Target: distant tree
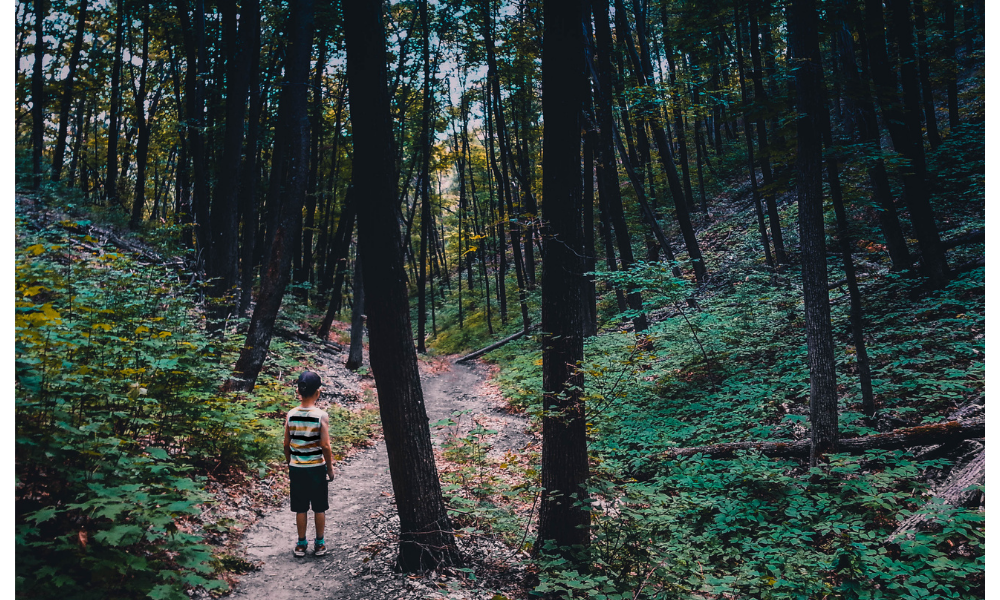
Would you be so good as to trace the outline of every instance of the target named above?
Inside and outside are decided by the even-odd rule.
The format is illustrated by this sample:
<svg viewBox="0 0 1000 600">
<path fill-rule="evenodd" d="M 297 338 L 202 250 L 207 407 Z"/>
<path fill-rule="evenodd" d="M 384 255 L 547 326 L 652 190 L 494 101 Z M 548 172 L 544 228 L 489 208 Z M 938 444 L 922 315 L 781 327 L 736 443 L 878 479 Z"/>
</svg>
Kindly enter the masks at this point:
<svg viewBox="0 0 1000 600">
<path fill-rule="evenodd" d="M 313 32 L 313 0 L 292 0 L 288 24 L 291 46 L 286 66 L 285 84 L 279 108 L 279 127 L 284 128 L 288 160 L 282 180 L 271 184 L 281 186 L 282 196 L 280 214 L 264 272 L 261 278 L 261 287 L 245 342 L 231 378 L 226 387 L 233 391 L 251 391 L 263 366 L 273 333 L 278 312 L 291 276 L 292 256 L 301 227 L 301 215 L 306 183 L 308 164 L 308 135 L 307 82 L 310 63 Z"/>
</svg>

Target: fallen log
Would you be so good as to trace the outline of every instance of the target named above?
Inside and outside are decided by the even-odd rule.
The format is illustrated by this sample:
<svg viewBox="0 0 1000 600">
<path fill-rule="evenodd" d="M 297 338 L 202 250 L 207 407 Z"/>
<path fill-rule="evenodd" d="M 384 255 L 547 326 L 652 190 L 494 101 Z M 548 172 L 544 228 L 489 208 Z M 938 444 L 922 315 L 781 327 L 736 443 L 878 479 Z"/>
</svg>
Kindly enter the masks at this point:
<svg viewBox="0 0 1000 600">
<path fill-rule="evenodd" d="M 886 540 L 890 544 L 899 536 L 912 537 L 912 532 L 920 528 L 932 520 L 941 509 L 943 505 L 952 506 L 962 506 L 978 493 L 974 486 L 982 485 L 985 480 L 985 449 L 965 466 L 952 473 L 931 495 L 932 500 L 926 503 L 920 510 L 904 520 Z M 935 503 L 934 499 L 942 500 L 943 504 Z"/>
<path fill-rule="evenodd" d="M 889 450 L 960 441 L 966 439 L 980 438 L 985 436 L 985 419 L 972 419 L 968 420 L 957 420 L 900 429 L 883 434 L 838 440 L 838 453 L 859 454 L 873 449 Z M 809 440 L 782 442 L 766 442 L 758 441 L 727 443 L 696 447 L 671 449 L 660 456 L 665 459 L 703 454 L 716 458 L 729 457 L 740 451 L 753 450 L 770 457 L 809 457 L 811 444 Z"/>
<path fill-rule="evenodd" d="M 984 228 L 979 230 L 975 230 L 949 239 L 941 241 L 941 248 L 944 250 L 948 250 L 962 245 L 985 242 L 985 232 Z"/>
<path fill-rule="evenodd" d="M 522 337 L 530 331 L 538 329 L 539 325 L 536 324 L 527 330 L 523 330 L 486 347 L 456 359 L 456 363 L 464 362 L 478 357 L 502 346 L 509 342 L 513 341 Z"/>
</svg>

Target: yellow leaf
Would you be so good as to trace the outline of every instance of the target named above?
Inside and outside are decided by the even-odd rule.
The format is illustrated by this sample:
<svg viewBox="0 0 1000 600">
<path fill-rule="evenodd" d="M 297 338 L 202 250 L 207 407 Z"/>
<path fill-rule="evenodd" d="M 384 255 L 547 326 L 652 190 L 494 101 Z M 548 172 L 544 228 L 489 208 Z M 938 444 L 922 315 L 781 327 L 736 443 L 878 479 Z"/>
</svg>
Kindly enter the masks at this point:
<svg viewBox="0 0 1000 600">
<path fill-rule="evenodd" d="M 51 303 L 46 303 L 42 308 L 42 310 L 45 320 L 53 320 L 60 319 L 61 315 L 56 311 L 52 308 Z"/>
<path fill-rule="evenodd" d="M 144 326 L 140 326 L 136 328 L 135 333 L 138 334 L 147 333 L 151 330 Z"/>
<path fill-rule="evenodd" d="M 99 328 L 103 330 L 104 331 L 108 331 L 113 327 L 109 324 L 101 323 L 97 323 L 91 327 L 95 329 Z"/>
<path fill-rule="evenodd" d="M 38 285 L 40 286 L 33 286 L 28 288 L 24 290 L 23 295 L 29 297 L 36 295 L 42 291 L 46 291 L 50 288 Z"/>
<path fill-rule="evenodd" d="M 45 246 L 41 244 L 36 244 L 26 248 L 25 251 L 31 253 L 36 256 L 37 256 L 45 252 Z"/>
</svg>

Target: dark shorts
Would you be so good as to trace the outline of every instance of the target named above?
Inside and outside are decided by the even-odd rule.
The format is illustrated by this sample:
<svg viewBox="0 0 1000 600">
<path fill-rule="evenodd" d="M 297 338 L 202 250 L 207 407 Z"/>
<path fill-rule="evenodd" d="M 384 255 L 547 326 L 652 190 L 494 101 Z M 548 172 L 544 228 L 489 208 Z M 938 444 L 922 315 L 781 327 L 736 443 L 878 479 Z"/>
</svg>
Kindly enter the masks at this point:
<svg viewBox="0 0 1000 600">
<path fill-rule="evenodd" d="M 290 490 L 290 499 L 291 511 L 298 513 L 309 512 L 310 506 L 315 513 L 324 512 L 329 509 L 328 493 L 327 467 L 323 465 L 306 467 L 297 467 L 289 466 Z"/>
</svg>

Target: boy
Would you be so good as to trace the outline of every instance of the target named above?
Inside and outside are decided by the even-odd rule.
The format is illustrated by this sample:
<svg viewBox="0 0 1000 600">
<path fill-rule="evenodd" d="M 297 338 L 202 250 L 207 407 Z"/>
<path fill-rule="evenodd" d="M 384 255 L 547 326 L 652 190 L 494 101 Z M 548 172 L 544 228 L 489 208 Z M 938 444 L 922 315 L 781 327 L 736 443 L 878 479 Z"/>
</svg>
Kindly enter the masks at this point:
<svg viewBox="0 0 1000 600">
<path fill-rule="evenodd" d="M 320 395 L 321 381 L 317 374 L 306 370 L 298 377 L 297 386 L 301 404 L 287 413 L 284 433 L 284 452 L 289 468 L 291 510 L 296 513 L 298 540 L 293 552 L 295 557 L 304 557 L 307 549 L 306 531 L 310 504 L 314 512 L 316 533 L 314 556 L 322 556 L 326 554 L 324 535 L 325 512 L 328 508 L 328 491 L 327 482 L 333 478 L 332 456 L 329 435 L 329 418 L 326 412 L 314 406 Z"/>
</svg>

